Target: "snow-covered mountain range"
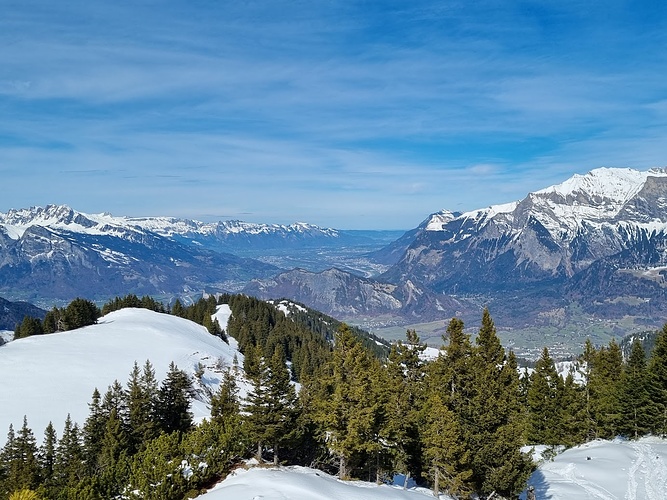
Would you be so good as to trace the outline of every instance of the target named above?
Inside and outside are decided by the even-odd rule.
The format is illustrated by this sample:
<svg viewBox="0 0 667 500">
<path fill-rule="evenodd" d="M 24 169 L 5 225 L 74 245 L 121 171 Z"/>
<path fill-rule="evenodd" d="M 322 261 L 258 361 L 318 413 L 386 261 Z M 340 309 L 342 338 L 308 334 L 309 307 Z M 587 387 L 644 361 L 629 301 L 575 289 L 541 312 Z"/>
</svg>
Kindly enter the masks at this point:
<svg viewBox="0 0 667 500">
<path fill-rule="evenodd" d="M 563 318 L 562 311 L 575 304 L 587 314 L 605 318 L 638 317 L 638 323 L 652 326 L 660 323 L 667 313 L 667 168 L 642 171 L 625 168 L 600 168 L 583 175 L 576 175 L 562 183 L 529 194 L 522 200 L 463 213 L 455 213 L 445 210 L 432 214 L 418 227 L 374 255 L 380 261 L 393 265 L 375 281 L 396 287 L 389 293 L 402 304 L 396 310 L 421 320 L 430 320 L 455 315 L 478 317 L 481 304 L 490 304 L 497 323 L 512 327 Z M 282 277 L 271 282 L 261 279 L 252 286 L 266 297 L 287 289 L 302 289 L 293 280 L 287 288 Z M 409 307 L 400 289 L 409 283 L 413 302 Z M 313 298 L 306 294 L 294 296 L 296 300 L 309 304 Z M 357 310 L 369 314 L 369 308 L 357 302 Z M 322 293 L 308 289 L 309 295 Z"/>
</svg>

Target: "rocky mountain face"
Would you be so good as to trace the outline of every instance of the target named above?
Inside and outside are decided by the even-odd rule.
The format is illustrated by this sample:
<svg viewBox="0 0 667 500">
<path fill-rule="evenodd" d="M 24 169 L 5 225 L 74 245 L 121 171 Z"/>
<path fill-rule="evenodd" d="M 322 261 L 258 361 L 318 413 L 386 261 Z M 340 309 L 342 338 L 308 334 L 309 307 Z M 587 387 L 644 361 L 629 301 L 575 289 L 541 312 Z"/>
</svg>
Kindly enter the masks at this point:
<svg viewBox="0 0 667 500">
<path fill-rule="evenodd" d="M 89 215 L 77 212 L 66 206 L 49 206 L 22 210 L 13 210 L 0 215 L 0 295 L 45 303 L 51 300 L 70 300 L 77 296 L 95 299 L 130 293 L 157 295 L 174 295 L 200 292 L 205 289 L 236 290 L 252 278 L 271 276 L 280 270 L 275 266 L 225 253 L 211 251 L 194 244 L 187 245 L 147 229 L 124 218 L 115 218 L 107 214 Z"/>
<path fill-rule="evenodd" d="M 23 302 L 11 302 L 0 297 L 0 330 L 14 330 L 17 324 L 21 322 L 25 316 L 43 319 L 45 311 L 29 303 Z M 0 339 L 0 344 L 2 344 L 2 339 Z"/>
<path fill-rule="evenodd" d="M 510 311 L 516 310 L 512 303 L 531 301 L 534 305 L 559 307 L 572 301 L 579 302 L 589 313 L 619 316 L 630 313 L 651 317 L 667 311 L 665 293 L 667 285 L 663 277 L 667 272 L 667 170 L 656 169 L 644 172 L 628 169 L 601 168 L 584 175 L 577 175 L 561 184 L 532 193 L 520 201 L 461 214 L 441 224 L 425 224 L 398 262 L 379 279 L 392 283 L 400 283 L 409 280 L 430 292 L 457 295 L 484 294 Z"/>
<path fill-rule="evenodd" d="M 417 228 L 374 255 L 377 260 L 394 264 L 374 281 L 331 272 L 326 276 L 306 273 L 286 273 L 272 280 L 254 282 L 249 289 L 264 296 L 288 296 L 330 312 L 337 311 L 358 314 L 395 314 L 408 321 L 426 321 L 450 316 L 475 317 L 484 303 L 491 306 L 496 323 L 511 327 L 562 321 L 564 309 L 574 306 L 592 317 L 617 318 L 631 315 L 648 325 L 660 324 L 667 314 L 667 170 L 658 169 L 642 172 L 630 169 L 600 168 L 583 175 L 576 175 L 563 183 L 527 195 L 523 200 L 464 213 L 441 211 L 430 216 Z"/>
</svg>

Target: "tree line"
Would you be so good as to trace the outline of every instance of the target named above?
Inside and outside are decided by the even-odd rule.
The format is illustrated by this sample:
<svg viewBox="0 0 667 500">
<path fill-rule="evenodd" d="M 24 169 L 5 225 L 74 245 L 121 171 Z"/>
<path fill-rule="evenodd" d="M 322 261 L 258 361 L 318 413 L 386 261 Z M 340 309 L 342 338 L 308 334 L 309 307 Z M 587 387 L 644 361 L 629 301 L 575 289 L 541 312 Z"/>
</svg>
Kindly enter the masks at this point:
<svg viewBox="0 0 667 500">
<path fill-rule="evenodd" d="M 244 357 L 243 370 L 251 388 L 239 398 L 235 368 L 225 370 L 218 390 L 211 396 L 211 419 L 194 427 L 185 410 L 172 417 L 158 416 L 160 398 L 145 403 L 150 419 L 130 418 L 139 396 L 132 396 L 131 381 L 143 377 L 136 366 L 126 388 L 112 386 L 110 400 L 122 402 L 102 412 L 106 436 L 94 442 L 106 444 L 96 452 L 66 453 L 80 458 L 84 470 L 96 470 L 95 476 L 59 473 L 59 490 L 49 490 L 45 472 L 47 436 L 41 448 L 31 445 L 29 453 L 9 453 L 17 439 L 27 433 L 22 429 L 4 446 L 0 471 L 5 496 L 22 487 L 39 490 L 44 498 L 111 498 L 110 493 L 123 492 L 133 498 L 186 498 L 222 476 L 239 460 L 253 456 L 261 461 L 315 466 L 342 477 L 382 481 L 397 473 L 460 499 L 474 495 L 513 498 L 523 489 L 535 466 L 521 448 L 528 444 L 575 445 L 592 439 L 667 433 L 667 325 L 660 331 L 649 357 L 637 340 L 626 360 L 616 342 L 597 348 L 587 341 L 582 355 L 565 378 L 559 375 L 546 347 L 531 371 L 519 369 L 514 353 L 503 349 L 488 310 L 484 310 L 480 327 L 474 340 L 457 317 L 449 322 L 439 355 L 428 361 L 421 356 L 425 348 L 415 331 L 408 329 L 405 340 L 394 343 L 386 356 L 369 350 L 352 329 L 342 324 L 332 338 L 310 330 L 286 317 L 271 304 L 243 295 L 227 295 L 174 309 L 195 319 L 212 314 L 219 303 L 229 303 L 232 313 L 226 333 L 235 338 Z M 15 481 L 12 471 L 32 470 L 27 463 L 37 464 L 31 480 Z M 143 475 L 152 487 L 167 488 L 156 497 L 138 480 Z M 165 466 L 143 471 L 139 462 Z M 79 438 L 85 451 L 87 421 Z M 6 456 L 21 457 L 17 466 L 6 460 Z"/>
</svg>

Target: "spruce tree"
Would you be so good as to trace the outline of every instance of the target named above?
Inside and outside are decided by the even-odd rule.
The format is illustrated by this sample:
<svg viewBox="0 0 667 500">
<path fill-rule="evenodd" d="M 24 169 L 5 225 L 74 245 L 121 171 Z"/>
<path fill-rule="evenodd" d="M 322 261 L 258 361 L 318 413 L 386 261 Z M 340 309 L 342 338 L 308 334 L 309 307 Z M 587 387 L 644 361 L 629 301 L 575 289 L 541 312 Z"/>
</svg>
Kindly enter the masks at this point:
<svg viewBox="0 0 667 500">
<path fill-rule="evenodd" d="M 651 427 L 653 432 L 662 436 L 667 436 L 667 322 L 658 334 L 648 365 L 649 387 L 651 397 L 655 405 L 656 415 Z"/>
<path fill-rule="evenodd" d="M 657 412 L 649 391 L 649 383 L 644 349 L 640 341 L 636 337 L 633 342 L 630 355 L 628 359 L 621 384 L 621 414 L 619 431 L 626 436 L 636 439 L 650 432 L 652 424 L 655 420 Z"/>
<path fill-rule="evenodd" d="M 388 380 L 386 384 L 387 389 L 384 421 L 382 431 L 382 439 L 389 449 L 392 470 L 404 475 L 404 488 L 406 487 L 412 473 L 419 475 L 421 471 L 421 465 L 419 461 L 420 452 L 419 431 L 419 417 L 423 400 L 421 386 L 424 376 L 424 369 L 420 354 L 424 351 L 426 346 L 421 343 L 419 337 L 414 330 L 407 330 L 406 335 L 406 343 L 399 341 L 392 345 L 388 359 L 386 369 Z"/>
<path fill-rule="evenodd" d="M 270 408 L 270 417 L 267 428 L 267 442 L 273 446 L 274 460 L 274 465 L 278 465 L 280 449 L 289 443 L 296 419 L 296 404 L 297 398 L 295 389 L 291 382 L 290 373 L 286 366 L 284 353 L 281 347 L 277 346 L 268 364 L 269 371 L 267 382 L 268 395 Z"/>
<path fill-rule="evenodd" d="M 623 362 L 621 350 L 616 342 L 612 339 L 607 348 L 601 348 L 594 357 L 590 376 L 589 386 L 591 407 L 597 437 L 606 439 L 615 437 L 618 432 L 621 417 L 620 398 L 621 383 L 623 368 Z"/>
<path fill-rule="evenodd" d="M 38 454 L 42 480 L 46 486 L 51 485 L 53 476 L 56 454 L 56 450 L 58 442 L 56 430 L 50 421 L 45 430 L 43 443 L 39 450 Z"/>
<path fill-rule="evenodd" d="M 425 471 L 423 475 L 431 480 L 434 496 L 439 497 L 440 491 L 444 491 L 455 498 L 463 497 L 473 492 L 472 482 L 473 472 L 471 466 L 471 450 L 465 445 L 465 439 L 457 416 L 449 409 L 445 400 L 438 391 L 431 390 L 424 407 L 425 418 L 421 436 L 423 447 Z"/>
<path fill-rule="evenodd" d="M 53 473 L 53 478 L 54 484 L 62 488 L 76 483 L 83 474 L 84 469 L 83 454 L 79 432 L 77 424 L 72 422 L 69 414 L 66 419 L 64 429 L 56 450 Z"/>
<path fill-rule="evenodd" d="M 157 403 L 157 416 L 161 430 L 166 433 L 176 432 L 174 431 L 184 432 L 188 431 L 193 425 L 192 414 L 190 411 L 190 398 L 193 393 L 192 383 L 188 374 L 181 370 L 172 362 L 169 367 L 167 375 L 160 386 Z"/>
<path fill-rule="evenodd" d="M 561 444 L 563 435 L 563 423 L 561 410 L 563 381 L 557 372 L 553 361 L 549 354 L 548 349 L 545 347 L 540 358 L 537 362 L 530 378 L 530 385 L 527 396 L 527 405 L 529 411 L 527 433 L 529 443 L 537 444 L 556 445 Z"/>
</svg>

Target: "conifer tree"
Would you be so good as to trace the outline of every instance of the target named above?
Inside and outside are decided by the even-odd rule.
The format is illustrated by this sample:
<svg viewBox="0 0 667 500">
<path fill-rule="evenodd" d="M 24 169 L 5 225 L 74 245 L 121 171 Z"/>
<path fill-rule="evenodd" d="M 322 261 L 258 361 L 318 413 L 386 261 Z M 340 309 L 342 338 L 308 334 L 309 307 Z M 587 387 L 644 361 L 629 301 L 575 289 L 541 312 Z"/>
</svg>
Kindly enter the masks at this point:
<svg viewBox="0 0 667 500">
<path fill-rule="evenodd" d="M 649 387 L 651 398 L 655 404 L 656 414 L 652 427 L 653 432 L 662 436 L 667 436 L 667 322 L 658 334 L 648 365 Z"/>
<path fill-rule="evenodd" d="M 368 352 L 354 336 L 347 325 L 343 325 L 336 335 L 333 356 L 320 383 L 320 388 L 314 402 L 316 408 L 313 417 L 328 438 L 328 445 L 337 456 L 339 467 L 339 477 L 345 479 L 349 477 L 353 457 L 372 452 L 377 441 L 378 431 L 378 414 L 381 409 L 381 404 L 375 396 L 372 382 L 369 376 L 373 369 L 378 369 L 374 365 Z"/>
<path fill-rule="evenodd" d="M 421 467 L 419 463 L 420 450 L 419 433 L 419 417 L 421 410 L 423 395 L 420 388 L 424 375 L 424 369 L 420 354 L 425 350 L 426 346 L 422 344 L 415 330 L 406 330 L 406 343 L 399 341 L 392 345 L 387 362 L 387 373 L 388 381 L 380 386 L 387 386 L 386 402 L 384 420 L 382 431 L 382 440 L 388 447 L 393 471 L 404 474 L 404 488 L 406 487 L 412 473 L 419 474 Z"/>
<path fill-rule="evenodd" d="M 270 417 L 267 428 L 267 442 L 273 446 L 274 458 L 274 465 L 278 465 L 280 448 L 289 443 L 296 419 L 296 404 L 297 398 L 295 389 L 291 382 L 290 373 L 286 366 L 284 353 L 281 347 L 277 346 L 268 364 L 269 371 L 267 382 L 268 395 L 270 408 Z"/>
<path fill-rule="evenodd" d="M 54 427 L 50 421 L 45 430 L 43 443 L 39 450 L 38 454 L 42 480 L 48 486 L 52 481 L 53 474 L 56 455 L 56 450 L 58 442 L 57 435 Z"/>
<path fill-rule="evenodd" d="M 181 370 L 172 362 L 169 367 L 166 378 L 163 381 L 159 389 L 157 406 L 157 415 L 161 430 L 166 433 L 176 432 L 174 431 L 184 432 L 188 431 L 193 425 L 192 415 L 190 411 L 190 398 L 193 393 L 192 383 L 189 376 Z"/>
<path fill-rule="evenodd" d="M 586 410 L 585 388 L 574 381 L 573 373 L 568 373 L 563 385 L 561 400 L 562 418 L 562 444 L 568 446 L 574 446 L 583 443 L 587 440 L 588 430 L 586 423 L 588 418 L 588 414 Z"/>
<path fill-rule="evenodd" d="M 618 432 L 620 421 L 620 395 L 623 366 L 622 354 L 620 348 L 613 339 L 607 347 L 599 350 L 593 360 L 589 383 L 591 410 L 595 424 L 596 437 L 603 438 L 614 438 Z"/>
<path fill-rule="evenodd" d="M 23 424 L 19 432 L 15 434 L 12 426 L 10 426 L 7 443 L 3 451 L 3 468 L 5 471 L 5 478 L 3 482 L 4 489 L 7 493 L 23 489 L 33 489 L 37 487 L 40 481 L 40 474 L 37 455 L 38 450 L 32 430 L 28 426 L 26 417 L 24 415 Z"/>
<path fill-rule="evenodd" d="M 473 387 L 471 391 L 472 397 L 470 403 L 472 417 L 468 423 L 469 445 L 475 452 L 472 456 L 473 479 L 476 491 L 485 495 L 495 492 L 502 496 L 511 496 L 521 491 L 531 470 L 530 460 L 522 452 L 524 426 L 520 404 L 519 376 L 516 359 L 513 353 L 506 359 L 505 353 L 488 310 L 484 308 L 481 327 L 476 339 L 476 346 L 473 350 Z"/>
<path fill-rule="evenodd" d="M 231 419 L 236 419 L 239 413 L 240 407 L 240 402 L 238 396 L 238 388 L 234 374 L 230 368 L 223 372 L 222 380 L 218 388 L 211 398 L 211 416 L 214 422 L 218 423 L 224 428 L 227 422 Z"/>
<path fill-rule="evenodd" d="M 649 432 L 657 414 L 656 407 L 650 396 L 644 347 L 636 337 L 633 342 L 630 355 L 627 362 L 621 388 L 621 414 L 619 431 L 626 436 L 637 439 Z"/>
<path fill-rule="evenodd" d="M 104 412 L 101 406 L 101 396 L 97 388 L 95 388 L 92 396 L 92 400 L 89 404 L 89 414 L 84 424 L 82 435 L 83 442 L 82 451 L 87 474 L 93 476 L 99 471 L 99 460 L 108 417 Z"/>
<path fill-rule="evenodd" d="M 549 354 L 548 349 L 545 347 L 540 358 L 537 362 L 534 371 L 531 376 L 531 381 L 527 396 L 527 404 L 529 412 L 527 433 L 529 443 L 555 445 L 561 444 L 563 426 L 561 408 L 561 402 L 563 381 L 557 372 L 553 361 Z"/>
<path fill-rule="evenodd" d="M 426 471 L 423 475 L 432 481 L 434 496 L 439 497 L 439 493 L 443 490 L 454 498 L 463 497 L 472 492 L 471 450 L 466 446 L 463 432 L 460 426 L 458 417 L 449 409 L 446 401 L 439 392 L 431 389 L 424 408 L 425 422 L 421 433 Z"/>
<path fill-rule="evenodd" d="M 56 450 L 53 473 L 53 480 L 55 484 L 61 487 L 74 484 L 83 473 L 84 466 L 83 461 L 83 453 L 77 424 L 72 422 L 70 415 L 68 413 L 62 435 L 59 441 Z"/>
<path fill-rule="evenodd" d="M 147 360 L 141 372 L 136 361 L 128 381 L 126 392 L 128 429 L 129 433 L 129 447 L 131 455 L 139 450 L 144 443 L 157 436 L 158 430 L 155 420 L 155 408 L 157 404 L 158 387 L 152 364 Z"/>
</svg>

